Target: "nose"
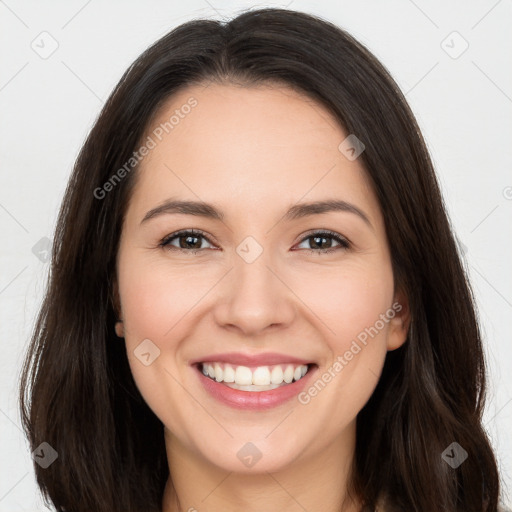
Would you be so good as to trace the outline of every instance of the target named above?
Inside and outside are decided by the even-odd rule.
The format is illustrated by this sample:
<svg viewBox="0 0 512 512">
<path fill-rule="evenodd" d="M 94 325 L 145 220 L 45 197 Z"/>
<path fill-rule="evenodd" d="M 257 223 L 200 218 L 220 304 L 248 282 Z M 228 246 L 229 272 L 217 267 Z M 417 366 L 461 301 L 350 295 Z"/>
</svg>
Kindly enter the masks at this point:
<svg viewBox="0 0 512 512">
<path fill-rule="evenodd" d="M 241 257 L 234 257 L 234 267 L 229 274 L 223 281 L 221 295 L 218 299 L 218 305 L 215 309 L 215 320 L 221 328 L 237 331 L 244 336 L 257 336 L 264 333 L 267 329 L 285 328 L 291 324 L 294 318 L 296 309 L 294 303 L 295 296 L 287 284 L 283 274 L 267 259 L 265 251 L 254 261 L 249 263 Z"/>
</svg>

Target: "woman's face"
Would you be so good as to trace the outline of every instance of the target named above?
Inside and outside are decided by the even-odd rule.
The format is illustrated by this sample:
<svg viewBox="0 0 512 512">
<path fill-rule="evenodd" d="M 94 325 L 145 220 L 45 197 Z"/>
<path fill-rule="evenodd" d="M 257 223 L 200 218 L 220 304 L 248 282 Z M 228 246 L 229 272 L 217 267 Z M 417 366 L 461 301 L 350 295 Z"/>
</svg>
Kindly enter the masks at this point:
<svg viewBox="0 0 512 512">
<path fill-rule="evenodd" d="M 118 287 L 127 353 L 133 376 L 142 396 L 166 428 L 166 446 L 174 453 L 233 472 L 276 471 L 296 462 L 316 461 L 321 464 L 334 447 L 353 446 L 356 416 L 373 393 L 387 353 L 404 343 L 406 302 L 395 295 L 392 268 L 382 215 L 359 158 L 342 143 L 348 136 L 322 106 L 286 87 L 215 85 L 189 87 L 172 97 L 160 110 L 143 140 L 147 148 L 124 222 L 118 256 Z M 206 202 L 210 207 L 197 208 L 161 207 L 169 201 Z M 338 209 L 303 207 L 312 203 L 338 201 Z M 212 377 L 203 375 L 201 362 L 210 363 Z M 172 233 L 191 230 L 195 232 L 169 238 Z M 249 382 L 258 384 L 248 391 Z"/>
</svg>

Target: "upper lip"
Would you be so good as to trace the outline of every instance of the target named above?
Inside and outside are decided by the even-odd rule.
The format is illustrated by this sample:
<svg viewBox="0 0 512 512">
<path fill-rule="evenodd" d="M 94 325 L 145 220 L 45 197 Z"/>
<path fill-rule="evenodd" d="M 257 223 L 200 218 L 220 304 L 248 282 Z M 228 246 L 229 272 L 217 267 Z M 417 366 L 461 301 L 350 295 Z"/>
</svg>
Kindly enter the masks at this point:
<svg viewBox="0 0 512 512">
<path fill-rule="evenodd" d="M 230 352 L 228 353 L 222 353 L 206 355 L 200 358 L 190 361 L 192 365 L 200 363 L 212 362 L 222 362 L 231 364 L 237 366 L 265 366 L 289 363 L 300 365 L 305 365 L 313 363 L 307 360 L 284 354 L 267 352 L 268 353 L 256 354 L 249 354 Z"/>
</svg>

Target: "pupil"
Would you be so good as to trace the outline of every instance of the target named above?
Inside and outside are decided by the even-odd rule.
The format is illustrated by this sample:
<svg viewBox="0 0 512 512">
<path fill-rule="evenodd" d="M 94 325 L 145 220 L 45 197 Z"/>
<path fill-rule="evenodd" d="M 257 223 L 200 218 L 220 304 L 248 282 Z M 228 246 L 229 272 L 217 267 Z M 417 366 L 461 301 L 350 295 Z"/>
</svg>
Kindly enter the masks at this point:
<svg viewBox="0 0 512 512">
<path fill-rule="evenodd" d="M 180 244 L 182 248 L 190 248 L 190 244 L 192 244 L 193 248 L 199 248 L 200 248 L 200 244 L 199 242 L 199 247 L 197 245 L 197 241 L 195 245 L 191 240 L 194 239 L 199 241 L 199 237 L 195 236 L 188 236 L 184 237 L 181 237 L 180 240 L 184 238 L 186 240 L 184 244 Z M 318 237 L 313 237 L 314 242 L 313 246 L 314 245 L 318 247 L 322 244 L 322 241 L 326 241 L 328 239 L 324 237 L 320 237 L 316 236 Z"/>
<path fill-rule="evenodd" d="M 314 241 L 315 241 L 315 245 L 319 246 L 321 243 L 320 241 L 320 244 L 316 241 L 320 240 L 324 240 L 322 241 L 328 240 L 324 237 L 320 237 L 316 236 L 318 237 L 313 237 Z"/>
<path fill-rule="evenodd" d="M 191 239 L 195 239 L 197 240 L 200 238 L 196 236 L 187 236 L 185 237 L 181 237 L 181 239 L 185 238 L 185 243 L 180 245 L 183 248 L 190 248 L 190 245 L 187 244 L 189 244 L 196 245 L 196 247 L 193 247 L 193 248 L 200 248 L 200 242 L 198 247 L 197 246 L 197 244 L 192 244 L 194 243 L 190 242 Z"/>
</svg>

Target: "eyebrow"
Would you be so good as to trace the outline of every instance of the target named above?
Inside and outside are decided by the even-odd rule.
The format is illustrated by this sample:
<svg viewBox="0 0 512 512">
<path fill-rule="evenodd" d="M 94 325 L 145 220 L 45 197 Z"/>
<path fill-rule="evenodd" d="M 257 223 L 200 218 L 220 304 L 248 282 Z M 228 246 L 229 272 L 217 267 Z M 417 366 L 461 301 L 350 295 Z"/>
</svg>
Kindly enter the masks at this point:
<svg viewBox="0 0 512 512">
<path fill-rule="evenodd" d="M 147 212 L 141 222 L 141 224 L 151 219 L 166 214 L 181 214 L 198 216 L 216 220 L 223 221 L 225 217 L 222 211 L 211 204 L 205 202 L 176 200 L 171 198 L 165 201 L 160 205 Z M 296 204 L 290 207 L 283 217 L 285 221 L 291 221 L 309 216 L 338 211 L 351 213 L 359 216 L 373 231 L 373 227 L 367 215 L 359 208 L 352 204 L 342 200 L 325 200 L 313 202 Z"/>
</svg>

